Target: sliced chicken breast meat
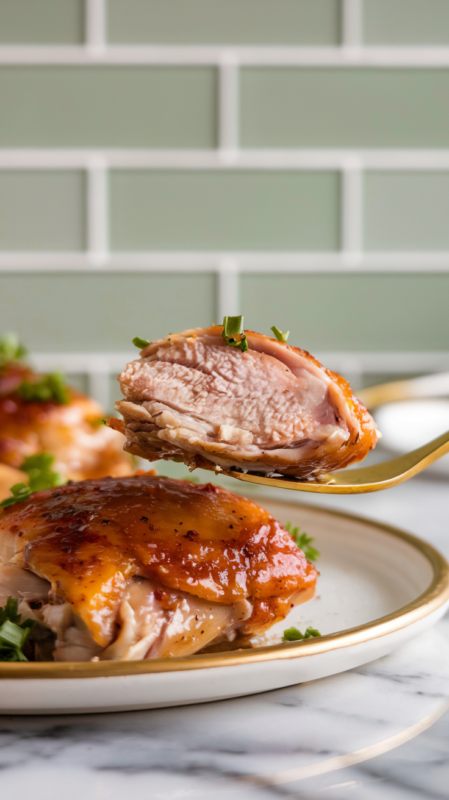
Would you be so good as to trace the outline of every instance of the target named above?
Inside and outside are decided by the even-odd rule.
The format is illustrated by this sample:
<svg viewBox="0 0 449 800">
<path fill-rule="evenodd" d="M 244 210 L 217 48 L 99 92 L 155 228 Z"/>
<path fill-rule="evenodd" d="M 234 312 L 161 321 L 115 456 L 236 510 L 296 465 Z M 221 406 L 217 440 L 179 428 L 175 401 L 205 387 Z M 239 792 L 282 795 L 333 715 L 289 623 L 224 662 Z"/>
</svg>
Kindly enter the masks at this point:
<svg viewBox="0 0 449 800">
<path fill-rule="evenodd" d="M 54 636 L 53 658 L 62 661 L 84 661 L 92 659 L 128 660 L 192 654 L 220 640 L 245 642 L 285 617 L 292 607 L 313 597 L 317 572 L 287 532 L 269 513 L 254 503 L 218 487 L 141 474 L 130 477 L 90 480 L 32 494 L 28 500 L 0 510 L 0 606 L 11 596 L 20 600 L 19 612 L 42 623 Z"/>
<path fill-rule="evenodd" d="M 377 442 L 378 435 L 374 420 L 353 393 L 347 381 L 324 367 L 307 352 L 257 333 L 245 331 L 248 347 L 246 351 L 227 345 L 222 336 L 223 326 L 205 329 L 193 329 L 152 342 L 142 350 L 140 358 L 128 364 L 119 379 L 124 399 L 115 404 L 125 421 L 110 420 L 109 424 L 125 433 L 127 451 L 150 461 L 161 459 L 182 461 L 191 468 L 198 467 L 229 469 L 267 473 L 279 472 L 305 478 L 347 466 L 364 458 Z"/>
</svg>

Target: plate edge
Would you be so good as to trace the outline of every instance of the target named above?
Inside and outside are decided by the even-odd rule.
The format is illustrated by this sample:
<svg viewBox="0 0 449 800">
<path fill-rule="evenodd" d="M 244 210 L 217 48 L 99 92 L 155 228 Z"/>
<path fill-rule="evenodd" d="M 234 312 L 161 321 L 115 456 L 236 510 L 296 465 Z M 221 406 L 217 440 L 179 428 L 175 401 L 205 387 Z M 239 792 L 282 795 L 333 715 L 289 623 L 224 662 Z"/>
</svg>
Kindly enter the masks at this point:
<svg viewBox="0 0 449 800">
<path fill-rule="evenodd" d="M 284 500 L 272 501 L 286 505 L 291 505 L 331 517 L 335 516 L 364 524 L 383 531 L 406 542 L 424 555 L 431 565 L 433 577 L 427 589 L 414 600 L 390 614 L 359 626 L 317 638 L 289 643 L 281 643 L 253 650 L 249 649 L 191 656 L 135 661 L 86 662 L 46 662 L 22 664 L 0 663 L 0 679 L 66 679 L 112 677 L 206 669 L 304 657 L 360 644 L 398 631 L 431 614 L 449 600 L 449 564 L 438 550 L 420 538 L 395 526 L 348 512 L 325 508 L 305 503 L 290 503 Z"/>
</svg>

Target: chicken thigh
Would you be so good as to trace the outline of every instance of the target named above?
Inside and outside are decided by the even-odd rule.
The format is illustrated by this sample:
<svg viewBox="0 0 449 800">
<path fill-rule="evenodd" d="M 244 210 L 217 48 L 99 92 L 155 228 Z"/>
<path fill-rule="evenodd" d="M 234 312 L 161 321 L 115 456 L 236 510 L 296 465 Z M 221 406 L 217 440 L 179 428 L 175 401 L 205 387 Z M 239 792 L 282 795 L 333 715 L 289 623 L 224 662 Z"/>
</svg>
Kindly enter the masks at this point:
<svg viewBox="0 0 449 800">
<path fill-rule="evenodd" d="M 10 596 L 20 599 L 20 612 L 41 622 L 55 633 L 54 659 L 68 661 L 99 659 L 137 659 L 192 654 L 221 639 L 243 641 L 283 619 L 293 606 L 312 598 L 318 573 L 287 532 L 270 514 L 253 502 L 218 487 L 141 474 L 130 477 L 90 480 L 36 493 L 27 500 L 0 511 L 0 605 Z"/>
</svg>

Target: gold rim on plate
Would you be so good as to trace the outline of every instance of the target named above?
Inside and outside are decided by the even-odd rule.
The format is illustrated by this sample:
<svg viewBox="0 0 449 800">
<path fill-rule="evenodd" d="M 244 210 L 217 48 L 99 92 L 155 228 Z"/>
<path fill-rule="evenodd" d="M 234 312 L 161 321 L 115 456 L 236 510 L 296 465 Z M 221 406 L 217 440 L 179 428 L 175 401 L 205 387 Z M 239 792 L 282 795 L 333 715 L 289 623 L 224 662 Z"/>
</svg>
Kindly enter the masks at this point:
<svg viewBox="0 0 449 800">
<path fill-rule="evenodd" d="M 443 556 L 431 545 L 415 536 L 395 527 L 346 512 L 324 509 L 305 504 L 294 503 L 296 509 L 316 510 L 320 514 L 349 519 L 387 533 L 406 542 L 425 556 L 432 568 L 433 577 L 427 589 L 414 600 L 392 613 L 367 623 L 340 632 L 298 642 L 284 643 L 257 648 L 188 656 L 134 661 L 7 663 L 0 663 L 0 679 L 29 679 L 86 678 L 124 676 L 153 673 L 172 672 L 249 664 L 281 659 L 289 659 L 315 655 L 340 648 L 354 646 L 395 632 L 431 614 L 449 600 L 449 565 Z"/>
</svg>

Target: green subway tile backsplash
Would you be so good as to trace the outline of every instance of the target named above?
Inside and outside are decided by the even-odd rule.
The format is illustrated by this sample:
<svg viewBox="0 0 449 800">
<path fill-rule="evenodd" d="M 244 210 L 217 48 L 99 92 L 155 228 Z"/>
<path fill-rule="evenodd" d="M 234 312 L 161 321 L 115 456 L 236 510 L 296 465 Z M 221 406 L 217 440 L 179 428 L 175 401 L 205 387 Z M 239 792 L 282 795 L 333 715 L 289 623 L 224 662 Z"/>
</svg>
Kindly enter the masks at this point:
<svg viewBox="0 0 449 800">
<path fill-rule="evenodd" d="M 339 179 L 336 173 L 283 171 L 204 171 L 194 172 L 142 171 L 116 171 L 111 178 L 111 228 L 112 248 L 118 250 L 173 250 L 188 249 L 211 250 L 217 249 L 242 250 L 334 250 L 339 246 Z"/>
<path fill-rule="evenodd" d="M 211 325 L 215 320 L 215 276 L 205 273 L 192 275 L 184 274 L 171 274 L 119 273 L 98 275 L 84 273 L 70 274 L 0 274 L 0 310 L 1 330 L 15 330 L 32 351 L 133 351 L 132 340 L 136 335 L 150 339 L 192 327 Z"/>
<path fill-rule="evenodd" d="M 449 198 L 449 172 L 410 172 L 368 172 L 365 176 L 365 247 L 370 250 L 415 250 L 428 251 L 449 250 L 449 229 L 448 220 Z"/>
<path fill-rule="evenodd" d="M 447 315 L 449 303 L 449 274 L 418 274 L 314 275 L 279 275 L 246 275 L 242 276 L 241 309 L 245 316 L 245 326 L 268 334 L 273 324 L 284 330 L 290 330 L 289 343 L 311 351 L 408 351 L 449 350 Z"/>
<path fill-rule="evenodd" d="M 252 251 L 256 253 L 295 251 L 338 254 L 342 229 L 369 254 L 375 270 L 377 252 L 449 252 L 449 170 L 422 171 L 411 169 L 367 171 L 362 174 L 362 204 L 341 207 L 341 175 L 333 170 L 279 169 L 263 162 L 264 150 L 312 148 L 347 149 L 349 162 L 352 148 L 449 151 L 449 67 L 332 66 L 243 66 L 237 72 L 239 147 L 260 151 L 261 168 L 249 169 L 234 166 L 231 151 L 216 167 L 187 168 L 179 153 L 171 166 L 150 168 L 112 169 L 106 175 L 109 217 L 102 218 L 102 193 L 87 194 L 87 173 L 73 169 L 73 155 L 62 169 L 34 168 L 32 158 L 43 164 L 41 150 L 61 150 L 143 149 L 186 150 L 187 157 L 202 158 L 195 150 L 214 152 L 228 120 L 220 120 L 220 85 L 231 89 L 224 99 L 232 105 L 232 85 L 219 81 L 219 68 L 211 64 L 97 63 L 101 50 L 82 49 L 87 36 L 88 0 L 0 0 L 0 44 L 3 60 L 10 46 L 37 45 L 44 59 L 43 63 L 0 64 L 0 158 L 8 159 L 7 149 L 28 150 L 26 169 L 0 169 L 0 264 L 0 301 L 0 331 L 17 330 L 33 351 L 127 351 L 135 334 L 150 339 L 172 331 L 215 322 L 224 299 L 218 289 L 224 285 L 231 305 L 239 300 L 213 273 L 131 271 L 109 271 L 107 257 L 100 270 L 69 270 L 62 253 L 88 251 L 87 220 L 92 242 L 101 243 L 107 230 L 112 254 L 145 251 Z M 313 351 L 449 351 L 447 312 L 449 301 L 449 273 L 426 273 L 427 259 L 422 255 L 422 272 L 298 272 L 244 273 L 236 277 L 246 326 L 268 333 L 272 324 L 291 331 L 290 341 Z M 190 58 L 197 46 L 276 47 L 337 48 L 342 41 L 344 0 L 104 0 L 106 44 L 133 58 L 133 46 L 186 45 Z M 449 45 L 449 0 L 360 0 L 363 46 L 426 47 Z M 15 272 L 8 254 L 24 250 L 27 260 L 42 251 L 61 252 L 61 272 Z M 85 63 L 44 63 L 56 50 L 63 57 L 76 53 Z M 355 223 L 360 211 L 361 229 L 352 230 L 344 214 L 349 210 Z M 82 374 L 75 380 L 84 387 Z"/>
<path fill-rule="evenodd" d="M 73 251 L 85 249 L 85 177 L 83 172 L 59 171 L 50 171 L 0 170 L 0 250 L 25 250 Z"/>
<path fill-rule="evenodd" d="M 241 90 L 242 144 L 247 147 L 449 147 L 449 69 L 336 68 L 265 68 L 243 69 Z"/>
<path fill-rule="evenodd" d="M 216 74 L 212 67 L 158 67 L 130 66 L 86 67 L 0 66 L 0 106 L 2 113 L 0 128 L 0 147 L 34 146 L 65 147 L 75 146 L 84 147 L 212 147 L 216 142 Z"/>
<path fill-rule="evenodd" d="M 390 45 L 443 45 L 449 43 L 449 5 L 448 0 L 364 0 L 363 6 L 364 38 L 365 42 L 371 45 L 381 44 Z"/>
<path fill-rule="evenodd" d="M 349 275 L 274 275 L 244 274 L 241 278 L 241 307 L 247 327 L 267 333 L 273 323 L 284 330 L 290 329 L 289 343 L 316 352 L 345 350 L 354 351 L 406 351 L 447 350 L 447 308 L 449 301 L 449 274 L 430 274 L 424 275 L 385 274 Z M 152 339 L 173 331 L 210 324 L 216 320 L 214 276 L 209 274 L 161 274 L 127 273 L 96 275 L 83 273 L 50 275 L 28 274 L 0 274 L 0 316 L 3 330 L 16 330 L 32 351 L 129 351 L 132 338 L 137 335 Z"/>
<path fill-rule="evenodd" d="M 109 38 L 113 43 L 202 44 L 254 44 L 327 45 L 339 43 L 339 0 L 246 0 L 165 0 L 108 0 L 108 16 Z"/>
<path fill-rule="evenodd" d="M 0 44 L 81 44 L 84 38 L 84 0 L 0 0 Z"/>
</svg>

